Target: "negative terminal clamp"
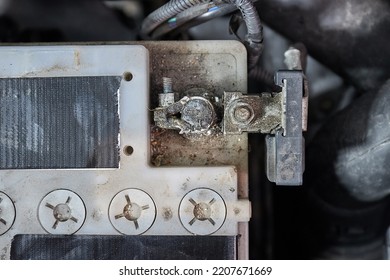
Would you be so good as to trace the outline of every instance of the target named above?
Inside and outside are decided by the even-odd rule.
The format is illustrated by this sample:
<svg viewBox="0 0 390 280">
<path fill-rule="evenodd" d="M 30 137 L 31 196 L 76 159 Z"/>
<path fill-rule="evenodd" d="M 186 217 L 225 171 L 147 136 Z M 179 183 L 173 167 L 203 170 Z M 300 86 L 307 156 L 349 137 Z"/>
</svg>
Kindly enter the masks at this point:
<svg viewBox="0 0 390 280">
<path fill-rule="evenodd" d="M 171 80 L 164 79 L 164 92 L 160 98 L 160 106 L 154 110 L 154 121 L 159 128 L 180 130 L 179 133 L 187 136 L 200 135 L 200 136 L 211 135 L 215 126 L 221 127 L 224 134 L 229 135 L 240 134 L 244 132 L 268 134 L 266 138 L 267 160 L 267 178 L 278 185 L 302 185 L 302 180 L 304 169 L 304 145 L 303 130 L 306 130 L 307 118 L 307 83 L 301 70 L 276 71 L 275 78 L 275 84 L 281 88 L 281 92 L 265 93 L 258 95 L 246 95 L 240 92 L 224 92 L 222 125 L 218 124 L 215 106 L 207 99 L 200 96 L 185 97 L 173 103 L 172 86 Z M 296 68 L 294 63 L 290 63 L 289 69 Z"/>
<path fill-rule="evenodd" d="M 190 135 L 197 135 L 201 134 L 206 135 L 211 134 L 211 131 L 217 120 L 216 112 L 214 106 L 207 98 L 200 96 L 185 96 L 175 103 L 175 96 L 172 87 L 172 79 L 164 77 L 163 80 L 163 93 L 159 94 L 159 107 L 154 110 L 154 120 L 157 126 L 161 128 L 179 130 L 179 134 Z"/>
</svg>

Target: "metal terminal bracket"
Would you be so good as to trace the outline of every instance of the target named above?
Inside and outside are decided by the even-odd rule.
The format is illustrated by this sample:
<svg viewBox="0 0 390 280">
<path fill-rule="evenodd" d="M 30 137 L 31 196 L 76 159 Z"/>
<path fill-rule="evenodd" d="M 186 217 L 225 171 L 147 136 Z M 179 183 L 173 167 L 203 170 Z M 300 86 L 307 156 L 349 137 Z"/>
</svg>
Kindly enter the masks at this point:
<svg viewBox="0 0 390 280">
<path fill-rule="evenodd" d="M 282 93 L 276 93 L 272 94 L 268 93 L 264 93 L 259 96 L 253 95 L 244 95 L 239 92 L 224 92 L 224 108 L 223 128 L 224 134 L 240 134 L 243 132 L 274 133 L 281 128 L 283 111 L 282 110 Z"/>
</svg>

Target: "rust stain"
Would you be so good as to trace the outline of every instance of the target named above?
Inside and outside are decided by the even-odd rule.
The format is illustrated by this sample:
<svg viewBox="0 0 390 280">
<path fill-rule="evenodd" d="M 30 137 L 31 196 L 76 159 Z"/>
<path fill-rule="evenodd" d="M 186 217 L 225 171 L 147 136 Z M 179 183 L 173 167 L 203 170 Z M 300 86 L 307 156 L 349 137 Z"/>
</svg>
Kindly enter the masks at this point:
<svg viewBox="0 0 390 280">
<path fill-rule="evenodd" d="M 50 74 L 51 72 L 55 72 L 59 71 L 63 72 L 69 70 L 69 68 L 58 65 L 54 65 L 46 69 L 44 69 L 37 71 L 32 71 L 25 73 L 22 77 L 40 76 L 46 74 Z"/>
<path fill-rule="evenodd" d="M 159 128 L 156 126 L 152 126 L 151 129 L 151 139 L 150 143 L 151 147 L 151 151 L 152 155 L 151 162 L 154 166 L 158 167 L 163 165 L 167 165 L 167 162 L 165 161 L 165 157 L 164 155 L 167 148 L 164 144 L 163 146 L 161 139 L 158 137 L 160 136 L 166 132 L 166 130 Z"/>
<path fill-rule="evenodd" d="M 93 220 L 98 221 L 100 221 L 102 219 L 103 213 L 101 210 L 95 210 L 92 215 Z"/>
<path fill-rule="evenodd" d="M 80 54 L 79 50 L 75 50 L 74 55 L 74 63 L 78 68 L 81 64 L 80 59 Z"/>
<path fill-rule="evenodd" d="M 162 214 L 163 218 L 165 221 L 170 221 L 168 220 L 172 219 L 173 215 L 173 213 L 171 209 L 172 208 L 163 208 L 163 210 Z"/>
<path fill-rule="evenodd" d="M 185 191 L 188 189 L 188 184 L 186 181 L 185 183 L 183 183 L 181 188 L 184 192 Z"/>
</svg>

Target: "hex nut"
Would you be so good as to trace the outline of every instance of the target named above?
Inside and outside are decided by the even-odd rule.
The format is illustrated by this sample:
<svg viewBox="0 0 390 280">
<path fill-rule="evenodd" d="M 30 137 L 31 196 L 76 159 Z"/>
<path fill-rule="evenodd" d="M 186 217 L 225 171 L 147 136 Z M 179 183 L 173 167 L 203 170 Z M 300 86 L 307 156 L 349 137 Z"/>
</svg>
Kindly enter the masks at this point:
<svg viewBox="0 0 390 280">
<path fill-rule="evenodd" d="M 253 109 L 251 105 L 247 103 L 240 100 L 235 100 L 237 101 L 232 102 L 230 106 L 229 107 L 229 115 L 232 122 L 233 123 L 239 125 L 249 125 L 253 120 L 255 116 L 254 110 Z"/>
</svg>

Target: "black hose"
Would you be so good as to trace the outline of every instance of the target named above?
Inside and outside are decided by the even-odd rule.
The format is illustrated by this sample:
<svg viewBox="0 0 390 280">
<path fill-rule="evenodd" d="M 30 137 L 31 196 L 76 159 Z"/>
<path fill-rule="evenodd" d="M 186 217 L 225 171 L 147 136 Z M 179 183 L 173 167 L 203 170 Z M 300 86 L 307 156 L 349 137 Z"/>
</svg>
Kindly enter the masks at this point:
<svg viewBox="0 0 390 280">
<path fill-rule="evenodd" d="M 212 6 L 199 14 L 196 12 L 201 11 L 202 5 L 195 6 L 177 15 L 174 23 L 170 21 L 166 22 L 158 27 L 151 35 L 152 39 L 157 39 L 167 34 L 176 34 L 182 31 L 201 24 L 213 19 L 217 17 L 223 16 L 238 9 L 234 4 L 226 4 L 216 5 L 208 4 Z M 186 13 L 185 15 L 182 13 Z"/>
<path fill-rule="evenodd" d="M 234 4 L 240 11 L 247 27 L 247 34 L 244 42 L 247 48 L 248 54 L 248 68 L 251 69 L 256 66 L 261 54 L 263 47 L 263 37 L 261 21 L 252 0 L 222 0 L 226 3 Z M 158 27 L 166 21 L 192 7 L 202 4 L 212 2 L 211 0 L 172 0 L 149 15 L 142 24 L 141 35 L 144 38 L 150 38 L 151 33 Z M 162 30 L 158 30 L 153 36 L 159 36 L 167 31 L 166 26 Z M 213 1 L 216 3 L 221 3 L 221 1 Z M 194 18 L 189 17 L 189 21 Z"/>
<path fill-rule="evenodd" d="M 211 2 L 211 0 L 172 0 L 166 4 L 155 11 L 148 16 L 144 21 L 141 28 L 141 37 L 148 38 L 151 32 L 164 22 L 178 14 L 192 7 L 200 4 L 207 3 Z"/>
<path fill-rule="evenodd" d="M 248 53 L 248 68 L 251 69 L 256 66 L 261 54 L 263 47 L 263 35 L 261 22 L 257 10 L 253 4 L 252 0 L 224 0 L 227 2 L 235 5 L 240 11 L 247 27 L 247 34 L 245 39 L 245 43 L 247 47 Z"/>
</svg>

